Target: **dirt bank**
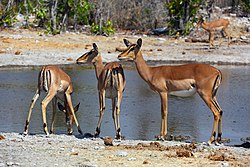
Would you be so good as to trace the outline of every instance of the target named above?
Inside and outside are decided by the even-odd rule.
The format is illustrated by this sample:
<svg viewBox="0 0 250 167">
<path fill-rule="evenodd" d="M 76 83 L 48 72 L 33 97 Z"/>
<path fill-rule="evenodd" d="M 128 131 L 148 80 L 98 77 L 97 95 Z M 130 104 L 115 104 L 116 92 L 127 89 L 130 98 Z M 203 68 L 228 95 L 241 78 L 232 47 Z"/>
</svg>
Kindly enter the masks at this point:
<svg viewBox="0 0 250 167">
<path fill-rule="evenodd" d="M 102 139 L 83 138 L 80 136 L 54 135 L 47 137 L 43 134 L 29 135 L 25 137 L 16 133 L 2 133 L 1 135 L 3 139 L 0 142 L 0 166 L 81 166 L 92 166 L 90 167 L 102 166 L 181 166 L 248 166 L 250 161 L 250 150 L 242 148 L 223 146 L 207 146 L 203 144 L 189 144 L 178 142 L 171 142 L 167 141 L 163 142 L 149 141 L 125 140 L 120 142 L 116 141 L 113 142 L 114 146 L 105 146 Z"/>
<path fill-rule="evenodd" d="M 143 39 L 142 51 L 146 60 L 157 61 L 164 61 L 168 63 L 202 62 L 214 64 L 225 64 L 246 65 L 250 65 L 250 58 L 249 53 L 250 45 L 232 42 L 230 49 L 227 46 L 226 40 L 222 45 L 222 46 L 216 49 L 209 49 L 208 43 L 190 43 L 186 42 L 184 37 L 176 39 L 168 37 L 162 37 L 142 35 L 131 35 L 131 33 L 121 32 L 109 37 L 99 36 L 93 36 L 82 33 L 68 33 L 60 34 L 55 36 L 42 34 L 36 31 L 31 31 L 20 29 L 18 30 L 4 30 L 0 32 L 0 66 L 16 65 L 25 66 L 29 65 L 62 64 L 74 64 L 76 59 L 81 55 L 92 48 L 92 43 L 95 42 L 99 47 L 105 62 L 117 61 L 117 56 L 119 53 L 114 50 L 118 47 L 124 47 L 123 38 L 126 38 L 134 42 L 139 38 Z"/>
</svg>

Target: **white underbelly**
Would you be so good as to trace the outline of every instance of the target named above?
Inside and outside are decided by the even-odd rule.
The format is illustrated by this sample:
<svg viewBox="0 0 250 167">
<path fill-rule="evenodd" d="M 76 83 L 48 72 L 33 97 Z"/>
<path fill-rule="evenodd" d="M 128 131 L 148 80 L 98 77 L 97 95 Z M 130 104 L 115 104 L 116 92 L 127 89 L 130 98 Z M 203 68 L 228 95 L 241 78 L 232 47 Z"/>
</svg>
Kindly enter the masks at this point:
<svg viewBox="0 0 250 167">
<path fill-rule="evenodd" d="M 188 97 L 193 96 L 196 92 L 197 91 L 195 87 L 193 87 L 187 90 L 182 90 L 169 92 L 170 95 L 181 97 Z"/>
</svg>

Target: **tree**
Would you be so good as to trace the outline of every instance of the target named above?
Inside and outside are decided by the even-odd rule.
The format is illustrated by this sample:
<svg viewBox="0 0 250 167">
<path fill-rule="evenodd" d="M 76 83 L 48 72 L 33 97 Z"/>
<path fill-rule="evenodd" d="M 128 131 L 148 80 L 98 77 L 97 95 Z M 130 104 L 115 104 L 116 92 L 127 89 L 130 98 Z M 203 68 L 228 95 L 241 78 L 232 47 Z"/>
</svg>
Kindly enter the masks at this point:
<svg viewBox="0 0 250 167">
<path fill-rule="evenodd" d="M 192 23 L 195 19 L 196 14 L 202 1 L 203 0 L 172 0 L 167 4 L 167 8 L 169 12 L 170 17 L 169 24 L 170 29 L 172 29 L 172 33 L 180 32 L 183 34 L 184 34 L 188 33 L 192 26 Z"/>
</svg>

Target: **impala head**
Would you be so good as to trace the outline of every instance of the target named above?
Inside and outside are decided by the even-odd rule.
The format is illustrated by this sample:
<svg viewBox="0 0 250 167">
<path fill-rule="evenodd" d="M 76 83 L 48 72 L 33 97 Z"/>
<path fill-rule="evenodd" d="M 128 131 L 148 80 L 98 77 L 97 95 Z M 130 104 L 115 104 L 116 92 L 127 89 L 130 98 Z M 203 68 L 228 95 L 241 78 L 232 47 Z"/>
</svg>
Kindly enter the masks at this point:
<svg viewBox="0 0 250 167">
<path fill-rule="evenodd" d="M 100 56 L 97 45 L 94 43 L 93 44 L 93 49 L 92 49 L 88 52 L 85 53 L 80 57 L 76 60 L 77 64 L 88 63 L 95 63 Z"/>
<path fill-rule="evenodd" d="M 128 60 L 132 61 L 136 59 L 136 56 L 138 52 L 139 52 L 142 45 L 142 39 L 140 38 L 138 39 L 136 44 L 131 44 L 127 39 L 123 39 L 124 42 L 127 47 L 128 48 L 124 51 L 119 55 L 118 54 L 118 59 L 121 60 L 130 61 Z"/>
<path fill-rule="evenodd" d="M 204 20 L 202 16 L 200 16 L 196 25 L 196 28 L 200 28 L 201 26 L 204 22 Z"/>
<path fill-rule="evenodd" d="M 75 121 L 72 113 L 70 110 L 70 109 L 67 103 L 66 102 L 64 106 L 60 103 L 58 101 L 58 107 L 60 111 L 64 112 L 65 116 L 65 121 L 67 125 L 67 130 L 69 135 L 70 133 L 70 136 L 73 132 L 73 128 L 72 128 Z M 78 111 L 80 103 L 78 103 L 74 108 L 74 112 L 76 113 Z"/>
</svg>

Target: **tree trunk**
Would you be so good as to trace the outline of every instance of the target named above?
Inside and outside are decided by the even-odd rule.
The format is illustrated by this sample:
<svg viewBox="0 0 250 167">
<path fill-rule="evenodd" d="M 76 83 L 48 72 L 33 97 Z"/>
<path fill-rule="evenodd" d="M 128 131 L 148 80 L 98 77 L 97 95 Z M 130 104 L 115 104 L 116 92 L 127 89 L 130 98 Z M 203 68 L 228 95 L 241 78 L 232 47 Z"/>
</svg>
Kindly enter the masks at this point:
<svg viewBox="0 0 250 167">
<path fill-rule="evenodd" d="M 57 29 L 57 24 L 55 23 L 57 23 L 56 19 L 57 15 L 57 10 L 56 10 L 57 8 L 58 0 L 53 1 L 55 0 L 50 0 L 50 17 L 51 23 L 52 33 L 55 34 Z"/>
<path fill-rule="evenodd" d="M 68 5 L 68 0 L 66 0 L 64 7 L 64 8 L 61 21 L 61 25 L 60 30 L 66 30 L 66 21 L 68 16 L 69 10 L 70 12 L 70 7 Z"/>
<path fill-rule="evenodd" d="M 73 17 L 74 21 L 74 31 L 77 31 L 77 6 L 78 0 L 74 0 L 74 19 Z"/>
<path fill-rule="evenodd" d="M 25 20 L 25 28 L 28 28 L 29 27 L 28 22 L 29 14 L 28 10 L 28 6 L 27 1 L 29 0 L 24 0 L 24 5 L 26 13 Z"/>
</svg>

